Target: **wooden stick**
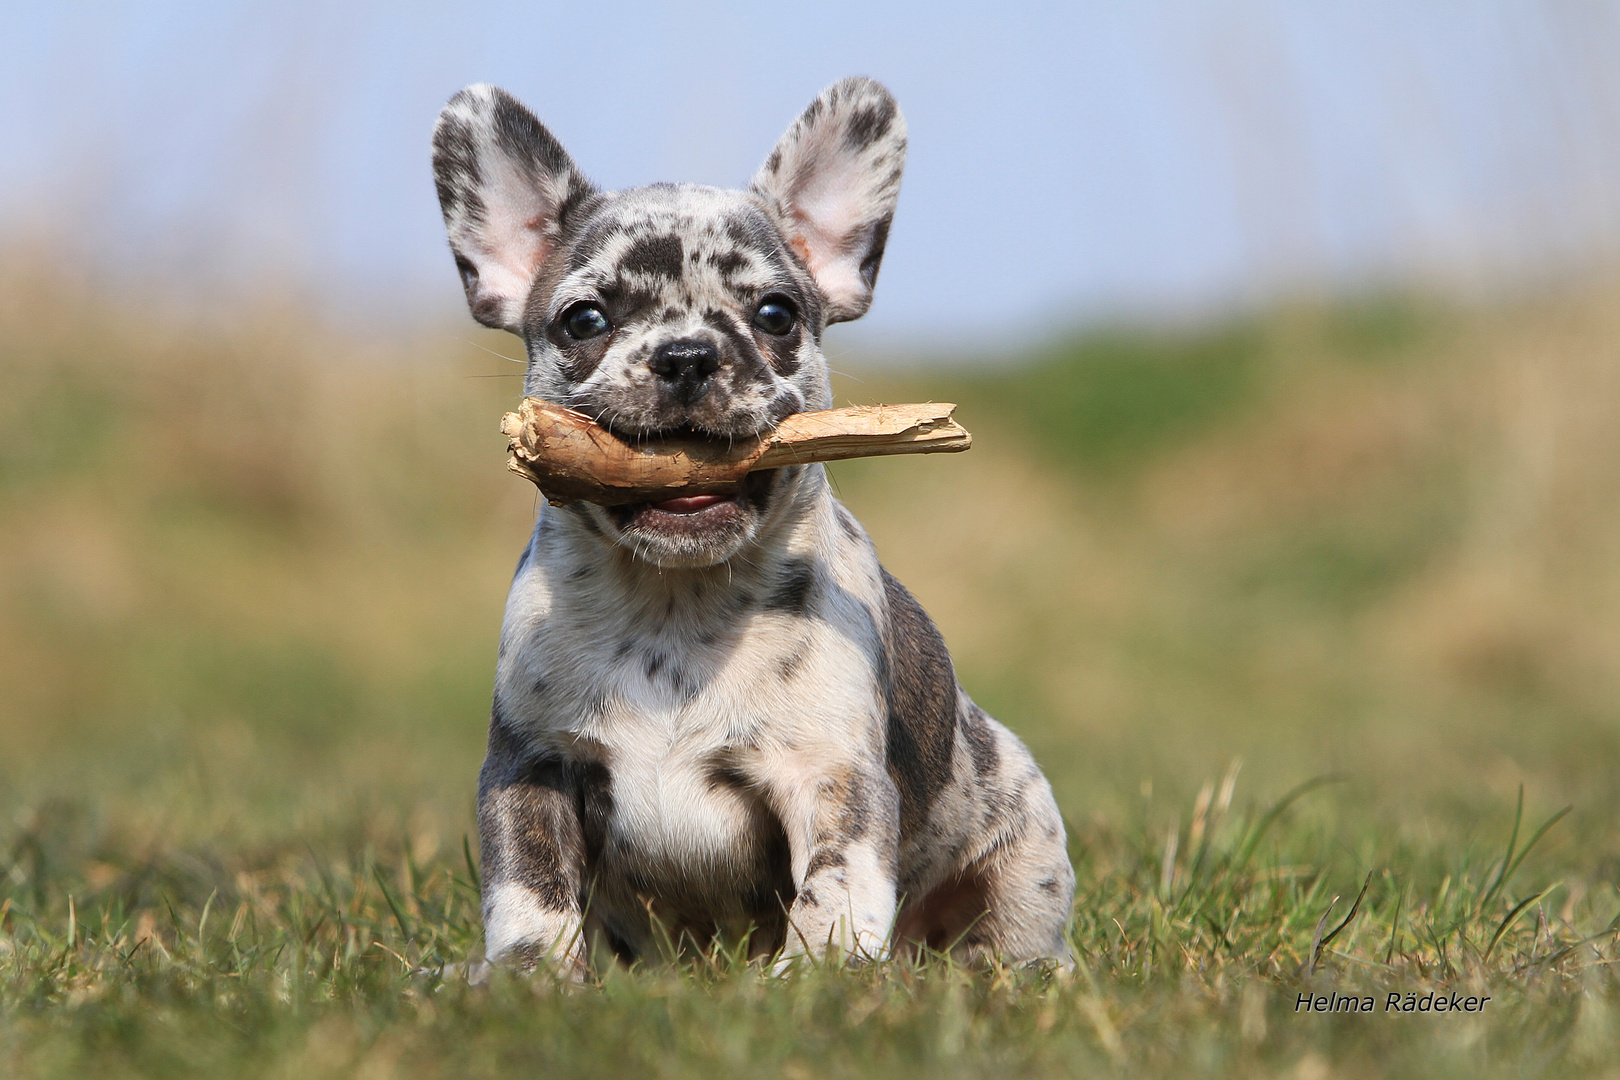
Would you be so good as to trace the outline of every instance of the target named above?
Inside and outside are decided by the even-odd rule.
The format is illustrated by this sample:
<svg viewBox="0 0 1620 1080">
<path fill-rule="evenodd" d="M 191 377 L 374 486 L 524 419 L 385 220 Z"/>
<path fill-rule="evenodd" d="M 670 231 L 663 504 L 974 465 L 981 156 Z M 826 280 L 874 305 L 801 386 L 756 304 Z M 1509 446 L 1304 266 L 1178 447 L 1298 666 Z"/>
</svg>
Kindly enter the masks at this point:
<svg viewBox="0 0 1620 1080">
<path fill-rule="evenodd" d="M 511 458 L 507 468 L 533 481 L 552 503 L 583 501 L 607 505 L 662 501 L 680 496 L 734 493 L 748 472 L 791 465 L 884 455 L 965 451 L 971 447 L 971 435 L 953 420 L 954 403 L 858 406 L 792 415 L 767 435 L 728 442 L 716 439 L 670 439 L 647 443 L 626 443 L 580 412 L 535 398 L 524 398 L 519 412 L 504 415 L 500 429 L 509 439 Z"/>
</svg>

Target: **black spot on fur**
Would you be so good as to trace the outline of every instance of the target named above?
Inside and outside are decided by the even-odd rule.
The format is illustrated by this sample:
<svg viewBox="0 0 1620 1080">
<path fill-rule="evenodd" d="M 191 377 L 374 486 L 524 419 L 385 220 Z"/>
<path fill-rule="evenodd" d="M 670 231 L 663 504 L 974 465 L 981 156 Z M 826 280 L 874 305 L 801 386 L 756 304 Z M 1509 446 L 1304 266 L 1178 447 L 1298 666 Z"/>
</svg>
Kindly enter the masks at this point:
<svg viewBox="0 0 1620 1080">
<path fill-rule="evenodd" d="M 525 973 L 534 971 L 551 953 L 548 947 L 537 942 L 527 942 L 512 948 L 503 957 L 504 962 L 511 964 L 519 971 Z"/>
<path fill-rule="evenodd" d="M 844 145 L 849 150 L 859 152 L 881 139 L 891 129 L 897 110 L 895 103 L 892 99 L 885 97 L 853 111 L 844 129 Z"/>
<path fill-rule="evenodd" d="M 989 726 L 987 715 L 975 704 L 962 715 L 960 723 L 962 734 L 970 751 L 976 775 L 982 778 L 992 774 L 999 765 L 999 751 L 995 743 L 994 734 Z"/>
<path fill-rule="evenodd" d="M 954 670 L 941 636 L 915 598 L 885 570 L 882 575 L 888 611 L 885 639 L 883 680 L 888 716 L 888 766 L 901 795 L 901 835 L 909 835 L 926 819 L 929 808 L 950 779 L 956 721 L 957 690 Z"/>
<path fill-rule="evenodd" d="M 629 655 L 636 645 L 632 639 L 624 639 L 619 642 L 615 649 L 614 656 L 615 660 L 620 660 Z"/>
<path fill-rule="evenodd" d="M 532 684 L 532 690 L 535 695 L 539 696 L 543 696 L 549 692 L 549 685 L 545 679 L 541 678 L 535 678 Z"/>
<path fill-rule="evenodd" d="M 807 559 L 795 558 L 787 561 L 764 605 L 767 609 L 783 611 L 800 616 L 807 615 L 815 592 L 817 581 L 816 569 L 813 563 Z"/>
<path fill-rule="evenodd" d="M 664 653 L 653 651 L 646 657 L 645 668 L 646 678 L 651 679 L 656 677 L 668 661 L 668 657 Z"/>
<path fill-rule="evenodd" d="M 784 377 L 793 375 L 802 366 L 798 349 L 802 323 L 785 335 L 781 336 L 761 335 L 760 339 L 763 345 L 762 352 L 773 369 Z"/>
<path fill-rule="evenodd" d="M 774 424 L 778 424 L 787 417 L 795 414 L 804 411 L 805 405 L 802 395 L 792 388 L 785 388 L 772 401 L 767 411 L 770 418 Z"/>
<path fill-rule="evenodd" d="M 893 218 L 883 217 L 874 225 L 872 234 L 867 251 L 860 264 L 860 273 L 866 285 L 870 288 L 875 286 L 881 261 L 885 251 L 887 238 Z"/>
<path fill-rule="evenodd" d="M 845 842 L 857 840 L 869 832 L 872 814 L 870 802 L 866 795 L 864 784 L 857 781 L 852 783 L 837 820 L 839 839 Z"/>
<path fill-rule="evenodd" d="M 872 807 L 866 780 L 858 772 L 844 772 L 824 778 L 817 786 L 817 799 L 820 806 L 819 816 L 813 838 L 817 850 L 826 845 L 841 847 L 861 838 L 869 831 L 872 818 Z"/>
<path fill-rule="evenodd" d="M 800 649 L 778 658 L 777 664 L 779 677 L 785 681 L 791 680 L 803 665 L 805 659 L 804 650 Z"/>
<path fill-rule="evenodd" d="M 668 234 L 640 238 L 633 242 L 618 264 L 621 273 L 658 275 L 677 280 L 682 276 L 684 255 L 682 241 L 678 236 Z"/>
<path fill-rule="evenodd" d="M 722 752 L 710 756 L 703 765 L 703 776 L 708 789 L 712 791 L 723 789 L 741 789 L 749 787 L 749 780 L 743 772 L 737 768 L 729 755 Z"/>
<path fill-rule="evenodd" d="M 1041 890 L 1053 896 L 1059 896 L 1062 890 L 1061 884 L 1055 879 L 1050 878 L 1039 882 L 1037 887 Z"/>
<path fill-rule="evenodd" d="M 723 279 L 729 282 L 738 272 L 751 268 L 754 264 L 754 260 L 746 254 L 736 251 L 712 252 L 708 257 L 707 262 L 720 272 Z"/>
<path fill-rule="evenodd" d="M 783 469 L 758 470 L 750 473 L 744 478 L 742 491 L 748 505 L 762 515 L 767 511 L 779 488 L 778 477 L 794 475 L 795 467 Z M 738 590 L 735 601 L 744 609 L 753 607 L 758 598 L 751 590 Z"/>
<path fill-rule="evenodd" d="M 847 865 L 847 858 L 842 850 L 834 849 L 818 849 L 808 862 L 805 873 L 806 880 L 823 870 L 843 868 Z"/>
<path fill-rule="evenodd" d="M 579 797 L 579 814 L 587 857 L 594 859 L 604 845 L 614 806 L 611 790 L 611 775 L 606 767 L 598 762 L 576 766 Z"/>
</svg>

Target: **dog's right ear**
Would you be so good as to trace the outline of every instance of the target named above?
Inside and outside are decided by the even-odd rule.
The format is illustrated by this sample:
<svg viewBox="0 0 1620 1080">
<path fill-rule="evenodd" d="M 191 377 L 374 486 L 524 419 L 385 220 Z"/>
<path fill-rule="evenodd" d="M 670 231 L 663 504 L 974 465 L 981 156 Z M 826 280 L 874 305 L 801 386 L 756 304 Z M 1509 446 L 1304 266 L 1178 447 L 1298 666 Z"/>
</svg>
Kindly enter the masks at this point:
<svg viewBox="0 0 1620 1080">
<path fill-rule="evenodd" d="M 594 191 L 555 138 L 524 105 L 499 88 L 481 84 L 462 89 L 442 110 L 433 133 L 433 167 L 436 187 L 451 246 L 473 317 L 487 326 L 518 332 L 535 274 L 556 249 L 567 213 Z"/>
</svg>

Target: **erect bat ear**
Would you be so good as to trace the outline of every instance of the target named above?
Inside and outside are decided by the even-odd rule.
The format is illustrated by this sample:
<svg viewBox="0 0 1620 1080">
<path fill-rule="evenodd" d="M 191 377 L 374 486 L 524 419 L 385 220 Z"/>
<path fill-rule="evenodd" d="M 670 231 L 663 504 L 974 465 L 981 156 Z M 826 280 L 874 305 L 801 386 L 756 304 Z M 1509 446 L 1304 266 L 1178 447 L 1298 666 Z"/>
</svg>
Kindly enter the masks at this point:
<svg viewBox="0 0 1620 1080">
<path fill-rule="evenodd" d="M 450 242 L 473 316 L 485 325 L 517 332 L 535 274 L 556 249 L 567 213 L 594 190 L 550 132 L 516 99 L 498 88 L 480 84 L 464 88 L 441 111 L 432 137 L 434 179 Z"/>
<path fill-rule="evenodd" d="M 852 77 L 831 86 L 813 102 L 783 136 L 752 182 L 752 189 L 764 198 L 785 236 L 809 268 L 827 303 L 827 323 L 857 319 L 869 306 L 898 195 L 906 147 L 906 124 L 894 99 L 882 85 L 868 78 Z"/>
</svg>

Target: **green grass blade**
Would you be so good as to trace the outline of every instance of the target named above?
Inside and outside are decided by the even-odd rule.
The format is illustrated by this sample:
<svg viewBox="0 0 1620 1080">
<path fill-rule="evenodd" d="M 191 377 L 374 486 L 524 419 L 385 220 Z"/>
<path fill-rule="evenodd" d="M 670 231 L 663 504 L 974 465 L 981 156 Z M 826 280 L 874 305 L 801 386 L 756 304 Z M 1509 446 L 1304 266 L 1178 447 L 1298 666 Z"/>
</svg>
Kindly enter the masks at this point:
<svg viewBox="0 0 1620 1080">
<path fill-rule="evenodd" d="M 471 853 L 468 834 L 463 832 L 463 853 L 471 884 L 476 891 L 481 891 L 481 880 L 478 868 Z"/>
<path fill-rule="evenodd" d="M 1297 785 L 1275 803 L 1246 838 L 1232 864 L 1234 871 L 1239 870 L 1246 866 L 1264 835 L 1292 804 L 1313 790 L 1334 783 L 1342 782 L 1347 778 L 1337 774 L 1323 774 L 1309 779 Z"/>
<path fill-rule="evenodd" d="M 1500 923 L 1492 937 L 1483 955 L 1483 960 L 1488 960 L 1497 944 L 1521 914 L 1533 904 L 1540 900 L 1550 893 L 1557 886 L 1550 887 L 1522 901 L 1510 910 L 1506 917 Z"/>
<path fill-rule="evenodd" d="M 411 936 L 407 928 L 405 919 L 399 907 L 392 896 L 379 868 L 374 866 L 373 871 L 374 877 L 382 891 L 384 898 L 398 925 L 403 938 L 409 940 Z"/>
<path fill-rule="evenodd" d="M 1524 787 L 1522 782 L 1519 786 L 1515 816 L 1506 851 L 1501 861 L 1499 871 L 1494 882 L 1480 900 L 1478 908 L 1481 915 L 1504 886 L 1514 852 L 1522 817 L 1524 798 Z"/>
</svg>

